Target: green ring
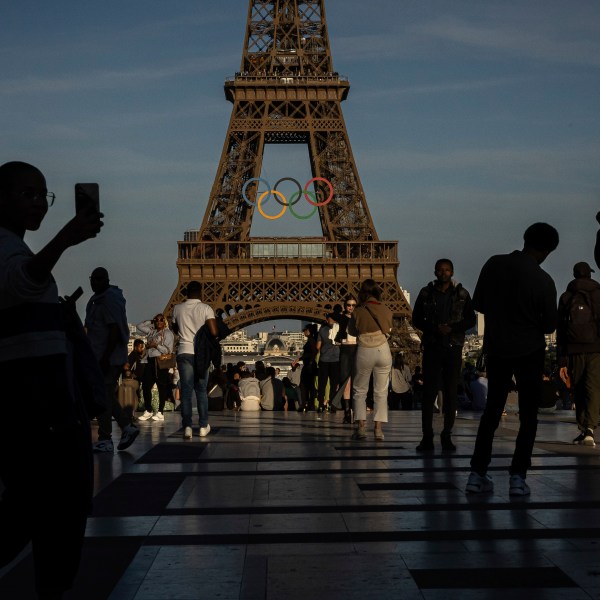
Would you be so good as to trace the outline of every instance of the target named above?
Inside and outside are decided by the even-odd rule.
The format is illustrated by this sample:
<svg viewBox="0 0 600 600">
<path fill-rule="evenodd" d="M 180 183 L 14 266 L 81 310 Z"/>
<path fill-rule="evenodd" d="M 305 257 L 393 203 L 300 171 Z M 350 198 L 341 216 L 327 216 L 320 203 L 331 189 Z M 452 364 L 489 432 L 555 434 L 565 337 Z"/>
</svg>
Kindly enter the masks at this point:
<svg viewBox="0 0 600 600">
<path fill-rule="evenodd" d="M 302 193 L 307 194 L 312 196 L 313 200 L 316 200 L 316 196 L 314 192 L 305 191 L 305 192 L 294 192 L 288 203 L 288 207 L 290 211 L 297 219 L 301 220 L 305 220 L 311 218 L 315 213 L 318 209 L 317 204 L 313 204 L 313 211 L 305 216 L 301 216 L 296 214 L 293 209 L 293 204 L 291 200 L 296 193 L 297 193 L 299 197 Z"/>
</svg>

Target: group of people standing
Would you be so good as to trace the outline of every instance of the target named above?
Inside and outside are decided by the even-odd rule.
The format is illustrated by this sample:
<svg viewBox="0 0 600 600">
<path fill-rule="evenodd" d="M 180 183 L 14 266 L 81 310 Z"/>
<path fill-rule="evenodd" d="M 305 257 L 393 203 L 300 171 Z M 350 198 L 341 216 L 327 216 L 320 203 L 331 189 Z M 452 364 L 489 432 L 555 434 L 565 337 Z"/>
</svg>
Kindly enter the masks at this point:
<svg viewBox="0 0 600 600">
<path fill-rule="evenodd" d="M 384 440 L 382 424 L 388 421 L 388 393 L 392 356 L 388 341 L 392 326 L 393 313 L 382 301 L 382 288 L 372 279 L 365 279 L 356 297 L 352 295 L 345 296 L 343 308 L 326 314 L 326 323 L 319 328 L 313 324 L 306 324 L 303 331 L 306 339 L 301 355 L 292 364 L 293 369 L 302 361 L 300 384 L 303 410 L 312 410 L 316 396 L 318 403 L 317 411 L 324 412 L 330 409 L 331 400 L 336 394 L 340 395 L 340 403 L 344 413 L 343 423 L 357 423 L 352 438 L 358 440 L 366 439 L 367 396 L 372 385 L 374 414 L 374 436 L 376 440 Z M 324 398 L 329 384 L 329 402 Z M 315 377 L 318 383 L 315 389 Z"/>
<path fill-rule="evenodd" d="M 5 317 L 0 337 L 0 373 L 6 398 L 27 398 L 29 417 L 24 429 L 6 420 L 0 434 L 0 479 L 3 487 L 0 505 L 0 569 L 10 563 L 31 541 L 34 561 L 36 590 L 40 600 L 58 600 L 70 589 L 78 569 L 87 520 L 93 495 L 93 469 L 90 418 L 98 418 L 98 440 L 94 449 L 112 453 L 112 416 L 121 430 L 118 450 L 128 449 L 140 433 L 131 410 L 121 408 L 116 396 L 116 383 L 126 361 L 129 335 L 123 292 L 111 283 L 106 268 L 95 268 L 89 279 L 93 294 L 86 308 L 85 326 L 79 319 L 75 305 L 77 293 L 60 299 L 52 271 L 67 250 L 95 237 L 101 231 L 103 215 L 92 205 L 76 213 L 44 247 L 34 253 L 23 240 L 26 231 L 38 231 L 54 198 L 40 169 L 21 161 L 0 165 L 0 313 Z M 472 299 L 463 287 L 452 282 L 453 264 L 446 258 L 435 263 L 436 281 L 420 291 L 412 321 L 424 334 L 423 438 L 416 450 L 427 451 L 433 449 L 432 408 L 437 389 L 443 388 L 446 408 L 441 438 L 442 448 L 451 450 L 459 351 L 476 309 L 485 316 L 484 350 L 487 360 L 488 398 L 480 421 L 466 491 L 472 493 L 492 492 L 494 484 L 487 472 L 492 455 L 493 439 L 514 377 L 518 391 L 520 425 L 510 468 L 509 494 L 522 496 L 530 493 L 526 480 L 537 429 L 537 413 L 542 391 L 546 335 L 558 328 L 559 360 L 568 366 L 574 390 L 579 434 L 575 441 L 592 447 L 600 403 L 600 341 L 598 335 L 600 284 L 591 279 L 592 270 L 586 262 L 575 265 L 573 279 L 557 307 L 555 282 L 540 266 L 559 243 L 558 231 L 546 223 L 535 223 L 525 231 L 523 249 L 490 258 L 482 268 Z M 353 439 L 366 439 L 366 401 L 372 379 L 374 407 L 374 438 L 384 440 L 382 424 L 388 421 L 388 384 L 393 361 L 388 340 L 393 313 L 382 301 L 382 290 L 374 280 L 364 280 L 356 299 L 346 298 L 344 317 L 328 318 L 328 328 L 342 330 L 339 346 L 340 378 L 346 410 L 352 389 L 355 424 Z M 181 414 L 184 439 L 192 439 L 192 391 L 197 396 L 200 437 L 209 435 L 207 387 L 210 356 L 219 332 L 213 310 L 200 300 L 200 283 L 190 282 L 185 291 L 187 299 L 175 307 L 170 332 L 163 317 L 148 325 L 148 377 L 156 377 L 164 408 L 164 386 L 155 364 L 161 355 L 173 352 L 173 333 L 179 336 L 176 361 L 181 380 Z M 319 349 L 324 353 L 331 338 L 309 334 L 302 356 L 312 388 L 315 373 L 311 366 Z M 323 374 L 335 388 L 334 353 L 323 364 Z M 596 240 L 595 259 L 600 266 L 600 234 Z M 325 406 L 322 389 L 316 391 L 320 405 Z M 577 321 L 572 307 L 580 307 Z"/>
</svg>

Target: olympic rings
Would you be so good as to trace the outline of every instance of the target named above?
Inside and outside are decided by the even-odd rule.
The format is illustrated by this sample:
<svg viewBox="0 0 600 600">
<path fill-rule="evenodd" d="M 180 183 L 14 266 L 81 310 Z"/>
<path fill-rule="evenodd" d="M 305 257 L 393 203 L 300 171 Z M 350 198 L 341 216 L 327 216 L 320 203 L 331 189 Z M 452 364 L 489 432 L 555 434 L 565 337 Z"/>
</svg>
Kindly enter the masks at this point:
<svg viewBox="0 0 600 600">
<path fill-rule="evenodd" d="M 260 214 L 265 218 L 271 220 L 279 219 L 285 213 L 288 206 L 292 214 L 296 219 L 304 220 L 313 216 L 320 206 L 328 204 L 334 198 L 334 191 L 333 186 L 329 180 L 321 177 L 314 177 L 307 182 L 303 189 L 298 181 L 290 177 L 285 177 L 278 180 L 272 190 L 268 181 L 261 178 L 252 178 L 246 181 L 242 189 L 242 196 L 247 205 L 251 207 L 256 206 Z M 317 197 L 322 195 L 308 190 L 310 183 L 321 181 L 329 187 L 330 193 L 328 197 L 322 202 L 317 202 Z M 248 186 L 254 181 L 265 184 L 267 191 L 261 192 L 257 199 L 256 203 L 250 201 L 246 194 Z M 315 208 L 308 214 L 303 216 L 296 213 L 292 208 L 299 200 L 302 195 Z M 261 205 L 266 203 L 272 194 L 275 199 L 283 208 L 278 214 L 272 216 L 265 213 Z M 282 192 L 278 191 L 277 188 L 283 181 L 289 181 L 297 184 L 298 190 L 291 195 L 289 201 Z"/>
<path fill-rule="evenodd" d="M 257 207 L 261 215 L 267 219 L 274 220 L 280 218 L 285 212 L 287 208 L 287 204 L 284 204 L 282 209 L 279 214 L 274 216 L 270 216 L 264 213 L 261 206 L 261 202 L 265 196 L 271 193 L 275 194 L 276 196 L 279 195 L 285 198 L 285 196 L 280 192 L 276 190 L 271 190 L 270 192 L 268 191 L 263 192 L 258 199 L 257 203 Z"/>
</svg>

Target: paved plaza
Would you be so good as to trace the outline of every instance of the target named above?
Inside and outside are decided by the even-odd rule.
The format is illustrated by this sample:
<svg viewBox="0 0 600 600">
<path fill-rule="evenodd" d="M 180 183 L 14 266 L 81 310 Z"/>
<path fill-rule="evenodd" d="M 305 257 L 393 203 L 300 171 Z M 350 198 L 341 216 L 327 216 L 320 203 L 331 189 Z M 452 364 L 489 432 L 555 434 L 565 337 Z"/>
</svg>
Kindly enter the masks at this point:
<svg viewBox="0 0 600 600">
<path fill-rule="evenodd" d="M 211 435 L 182 442 L 179 413 L 167 413 L 165 422 L 140 422 L 142 433 L 129 451 L 95 456 L 97 490 L 93 517 L 89 520 L 79 579 L 68 600 L 351 599 L 550 599 L 587 600 L 600 598 L 600 449 L 572 445 L 577 432 L 572 411 L 541 415 L 529 481 L 531 497 L 508 497 L 508 468 L 519 421 L 513 407 L 498 429 L 491 469 L 496 492 L 479 497 L 464 494 L 479 413 L 459 412 L 454 436 L 457 452 L 442 454 L 437 436 L 435 453 L 416 455 L 415 449 L 420 437 L 420 411 L 391 412 L 383 442 L 375 442 L 371 434 L 365 442 L 351 442 L 349 425 L 341 425 L 342 414 L 248 413 L 226 411 L 210 413 Z M 33 599 L 31 556 L 27 553 L 0 574 L 0 599 Z M 437 414 L 435 428 L 439 433 L 442 419 Z"/>
</svg>

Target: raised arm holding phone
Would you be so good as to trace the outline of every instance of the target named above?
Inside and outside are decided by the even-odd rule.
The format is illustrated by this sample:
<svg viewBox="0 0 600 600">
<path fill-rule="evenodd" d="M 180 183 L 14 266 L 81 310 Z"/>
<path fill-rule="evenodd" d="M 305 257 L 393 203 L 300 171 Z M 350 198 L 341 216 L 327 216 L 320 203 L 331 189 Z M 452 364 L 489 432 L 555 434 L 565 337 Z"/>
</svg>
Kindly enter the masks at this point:
<svg viewBox="0 0 600 600">
<path fill-rule="evenodd" d="M 88 419 L 74 377 L 64 316 L 52 270 L 66 250 L 96 236 L 103 226 L 102 214 L 92 206 L 74 215 L 39 252 L 34 253 L 24 241 L 25 231 L 37 231 L 56 196 L 48 191 L 44 174 L 31 164 L 15 161 L 0 165 L 0 311 L 5 325 L 0 329 L 0 378 L 3 398 L 19 398 L 27 400 L 27 420 L 23 427 L 16 427 L 7 419 L 0 421 L 0 477 L 4 488 L 0 502 L 0 568 L 7 566 L 31 541 L 35 571 L 35 587 L 39 598 L 59 598 L 71 588 L 77 572 L 92 495 L 91 443 Z M 62 549 L 57 552 L 57 539 Z"/>
</svg>

